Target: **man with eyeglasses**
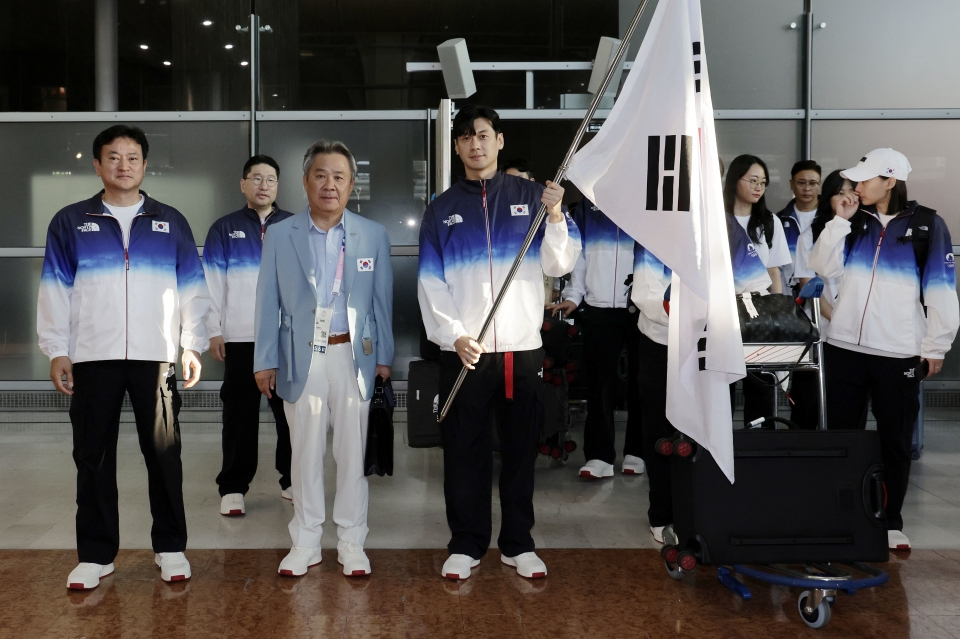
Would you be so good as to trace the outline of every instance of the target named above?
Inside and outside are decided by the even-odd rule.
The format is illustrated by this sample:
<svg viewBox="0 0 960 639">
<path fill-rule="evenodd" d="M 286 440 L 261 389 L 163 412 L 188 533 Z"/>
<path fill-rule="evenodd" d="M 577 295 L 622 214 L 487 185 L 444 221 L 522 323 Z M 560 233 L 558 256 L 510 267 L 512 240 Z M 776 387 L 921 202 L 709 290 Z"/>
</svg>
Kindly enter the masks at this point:
<svg viewBox="0 0 960 639">
<path fill-rule="evenodd" d="M 821 176 L 821 167 L 813 159 L 795 162 L 791 170 L 790 187 L 795 197 L 778 214 L 792 259 L 790 263 L 781 267 L 783 294 L 796 295 L 809 278 L 798 278 L 795 273 L 808 272 L 807 261 L 814 242 L 811 226 L 818 210 Z M 816 371 L 794 371 L 792 375 L 790 398 L 792 402 L 791 419 L 805 429 L 815 429 L 819 423 L 819 397 Z"/>
<path fill-rule="evenodd" d="M 257 470 L 259 422 L 261 395 L 254 376 L 254 310 L 263 240 L 267 227 L 293 215 L 275 206 L 280 168 L 276 161 L 267 155 L 255 155 L 244 164 L 240 188 L 247 201 L 244 207 L 217 220 L 210 229 L 204 245 L 203 263 L 211 298 L 211 305 L 205 321 L 210 340 L 210 354 L 218 361 L 224 363 L 224 375 L 220 395 L 223 404 L 222 423 L 222 469 L 216 480 L 221 498 L 220 514 L 226 516 L 245 515 L 244 497 Z M 280 473 L 281 496 L 289 501 L 291 450 L 289 430 L 283 409 L 282 399 L 275 394 L 268 400 L 275 418 L 278 438 L 275 461 L 276 470 Z"/>
</svg>

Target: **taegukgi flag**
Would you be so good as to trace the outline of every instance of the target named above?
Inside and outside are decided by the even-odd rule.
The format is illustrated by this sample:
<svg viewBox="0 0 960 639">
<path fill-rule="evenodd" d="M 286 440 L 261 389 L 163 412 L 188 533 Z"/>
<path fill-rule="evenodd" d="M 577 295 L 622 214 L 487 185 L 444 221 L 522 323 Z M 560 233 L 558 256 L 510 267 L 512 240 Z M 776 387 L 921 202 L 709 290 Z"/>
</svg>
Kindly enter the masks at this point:
<svg viewBox="0 0 960 639">
<path fill-rule="evenodd" d="M 672 270 L 668 352 L 667 417 L 675 427 L 707 448 L 730 481 L 734 480 L 732 426 L 729 384 L 745 376 L 745 364 L 736 305 L 705 51 L 703 41 L 699 0 L 660 0 L 622 92 L 598 134 L 576 154 L 566 177 L 618 225 Z"/>
</svg>

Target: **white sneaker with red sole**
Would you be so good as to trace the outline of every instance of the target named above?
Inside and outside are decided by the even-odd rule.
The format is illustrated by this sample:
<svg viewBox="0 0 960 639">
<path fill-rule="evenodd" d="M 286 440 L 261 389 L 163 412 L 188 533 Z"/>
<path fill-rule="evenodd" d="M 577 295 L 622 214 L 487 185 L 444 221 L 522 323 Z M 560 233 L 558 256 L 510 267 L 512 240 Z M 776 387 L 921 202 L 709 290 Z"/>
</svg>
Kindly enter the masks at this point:
<svg viewBox="0 0 960 639">
<path fill-rule="evenodd" d="M 372 571 L 369 560 L 361 546 L 349 542 L 339 541 L 337 546 L 338 552 L 338 563 L 343 566 L 343 574 L 347 576 L 363 576 L 370 575 Z"/>
<path fill-rule="evenodd" d="M 221 500 L 220 513 L 225 516 L 239 516 L 245 514 L 244 496 L 239 493 L 231 493 L 223 496 Z"/>
<path fill-rule="evenodd" d="M 579 476 L 584 479 L 593 480 L 604 478 L 612 477 L 614 473 L 614 466 L 599 459 L 589 460 L 579 471 Z"/>
<path fill-rule="evenodd" d="M 191 579 L 191 570 L 189 562 L 182 551 L 174 553 L 157 553 L 155 556 L 155 562 L 161 570 L 161 579 L 166 582 L 177 582 Z"/>
<path fill-rule="evenodd" d="M 526 578 L 542 578 L 547 576 L 547 569 L 543 561 L 533 552 L 526 552 L 511 558 L 501 554 L 502 563 L 516 568 L 519 575 Z"/>
<path fill-rule="evenodd" d="M 288 554 L 281 562 L 278 569 L 278 573 L 284 576 L 295 577 L 305 575 L 309 567 L 320 564 L 322 560 L 321 549 L 318 547 L 315 548 L 294 546 Z"/>
<path fill-rule="evenodd" d="M 909 540 L 903 532 L 898 530 L 888 530 L 888 548 L 894 550 L 911 550 L 911 545 Z"/>
<path fill-rule="evenodd" d="M 471 575 L 471 569 L 477 567 L 481 561 L 464 554 L 451 554 L 445 562 L 441 571 L 442 576 L 448 579 L 455 580 L 461 580 L 468 579 Z"/>
<path fill-rule="evenodd" d="M 113 573 L 114 571 L 114 563 L 103 565 L 92 563 L 81 563 L 69 574 L 67 582 L 67 588 L 73 590 L 87 590 L 95 588 L 99 585 L 101 579 Z"/>
<path fill-rule="evenodd" d="M 625 455 L 622 464 L 622 474 L 627 475 L 642 475 L 645 471 L 645 464 L 642 458 L 630 455 Z"/>
<path fill-rule="evenodd" d="M 293 500 L 291 489 L 289 487 L 287 488 L 283 488 L 281 491 L 281 496 L 284 500 L 291 501 Z"/>
<path fill-rule="evenodd" d="M 656 542 L 663 545 L 664 541 L 663 536 L 664 526 L 659 526 L 655 527 L 650 525 L 650 530 L 651 534 Z"/>
</svg>

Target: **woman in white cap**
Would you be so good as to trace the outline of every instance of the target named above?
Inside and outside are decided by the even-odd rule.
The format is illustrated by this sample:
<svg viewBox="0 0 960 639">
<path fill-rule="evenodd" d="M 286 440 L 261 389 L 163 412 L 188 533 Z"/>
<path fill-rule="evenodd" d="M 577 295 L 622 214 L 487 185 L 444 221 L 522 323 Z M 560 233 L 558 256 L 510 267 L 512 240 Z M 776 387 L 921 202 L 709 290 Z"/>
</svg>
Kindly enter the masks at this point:
<svg viewBox="0 0 960 639">
<path fill-rule="evenodd" d="M 836 216 L 825 225 L 809 257 L 809 267 L 824 278 L 841 278 L 825 348 L 826 369 L 827 423 L 830 428 L 860 428 L 859 416 L 869 396 L 880 437 L 887 497 L 886 514 L 890 549 L 908 550 L 911 544 L 903 532 L 901 510 L 909 480 L 911 436 L 919 409 L 919 384 L 922 379 L 938 373 L 960 325 L 960 319 L 951 239 L 945 221 L 932 210 L 907 199 L 906 180 L 912 168 L 905 156 L 890 148 L 872 150 L 854 167 L 840 174 L 856 184 L 856 196 L 846 195 L 836 207 Z"/>
</svg>

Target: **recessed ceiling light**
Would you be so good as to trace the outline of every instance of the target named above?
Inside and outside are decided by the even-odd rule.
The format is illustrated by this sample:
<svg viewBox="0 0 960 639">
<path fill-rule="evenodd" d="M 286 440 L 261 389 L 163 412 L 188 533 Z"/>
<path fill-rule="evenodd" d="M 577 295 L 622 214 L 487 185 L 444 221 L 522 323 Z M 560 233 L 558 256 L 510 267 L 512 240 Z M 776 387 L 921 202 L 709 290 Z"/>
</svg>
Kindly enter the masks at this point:
<svg viewBox="0 0 960 639">
<path fill-rule="evenodd" d="M 242 66 L 248 66 L 248 62 L 247 61 L 243 61 L 239 64 Z"/>
<path fill-rule="evenodd" d="M 278 97 L 278 94 L 272 94 L 272 97 Z"/>
<path fill-rule="evenodd" d="M 214 23 L 210 20 L 204 20 L 202 23 L 203 26 L 210 26 Z"/>
<path fill-rule="evenodd" d="M 225 49 L 229 50 L 233 48 L 234 45 L 230 44 L 226 44 L 228 45 L 225 45 Z"/>
<path fill-rule="evenodd" d="M 81 159 L 82 157 L 82 153 L 77 152 L 76 157 L 77 159 Z"/>
<path fill-rule="evenodd" d="M 171 66 L 171 62 L 169 61 L 163 61 L 163 65 L 166 66 Z"/>
<path fill-rule="evenodd" d="M 149 48 L 148 45 L 144 44 L 141 44 L 140 47 L 142 50 L 146 50 Z"/>
</svg>

